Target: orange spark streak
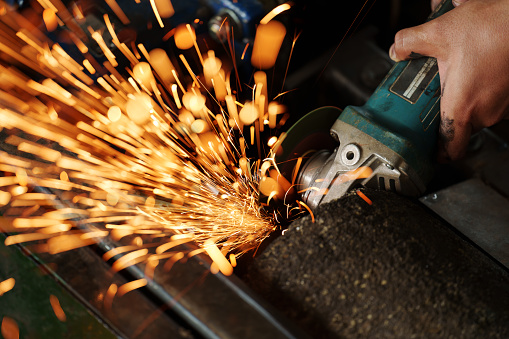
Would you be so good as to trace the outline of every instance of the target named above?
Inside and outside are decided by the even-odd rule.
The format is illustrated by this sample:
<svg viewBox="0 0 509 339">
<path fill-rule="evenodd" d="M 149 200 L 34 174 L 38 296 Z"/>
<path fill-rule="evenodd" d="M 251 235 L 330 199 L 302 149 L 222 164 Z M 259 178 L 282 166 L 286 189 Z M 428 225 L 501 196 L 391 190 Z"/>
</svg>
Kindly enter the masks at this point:
<svg viewBox="0 0 509 339">
<path fill-rule="evenodd" d="M 150 2 L 152 9 L 161 28 L 164 28 L 164 24 L 163 23 L 160 15 L 154 0 L 150 0 Z"/>
<path fill-rule="evenodd" d="M 15 285 L 15 280 L 14 278 L 10 278 L 0 282 L 0 296 L 13 289 Z"/>
<path fill-rule="evenodd" d="M 196 38 L 194 39 L 193 40 L 193 44 L 195 48 L 198 55 L 200 61 L 203 66 L 204 61 L 202 55 L 202 54 L 198 46 Z M 188 31 L 191 36 L 195 33 L 189 24 L 186 24 L 186 27 Z"/>
<path fill-rule="evenodd" d="M 1 332 L 2 336 L 6 339 L 19 339 L 19 328 L 15 320 L 6 316 L 4 316 L 2 320 L 1 328 Z"/>
<path fill-rule="evenodd" d="M 117 294 L 118 288 L 116 284 L 111 284 L 107 291 L 103 302 L 105 310 L 109 311 L 113 308 L 112 307 L 113 300 L 116 294 Z"/>
<path fill-rule="evenodd" d="M 89 246 L 97 242 L 96 240 L 91 238 L 89 239 L 83 239 L 81 234 L 66 234 L 64 235 L 56 236 L 49 239 L 47 245 L 48 243 L 48 251 L 50 254 L 54 254 L 71 250 L 81 247 Z"/>
<path fill-rule="evenodd" d="M 249 43 L 247 43 L 243 51 L 241 56 L 241 60 L 244 60 L 244 57 L 249 45 Z"/>
<path fill-rule="evenodd" d="M 129 245 L 127 246 L 122 246 L 116 247 L 110 250 L 104 254 L 102 258 L 103 258 L 104 261 L 107 261 L 112 258 L 116 255 L 119 254 L 138 249 L 138 247 L 133 245 Z"/>
<path fill-rule="evenodd" d="M 200 88 L 200 86 L 195 74 L 194 73 L 191 68 L 183 54 L 180 54 L 179 57 L 181 59 L 185 66 L 192 78 L 194 83 L 197 88 Z M 184 89 L 183 91 L 185 92 Z"/>
<path fill-rule="evenodd" d="M 172 248 L 177 246 L 191 241 L 191 239 L 183 239 L 179 240 L 171 241 L 157 247 L 156 249 L 156 253 L 159 254 L 163 253 L 167 251 Z"/>
<path fill-rule="evenodd" d="M 285 72 L 283 79 L 281 88 L 281 92 L 283 92 L 284 87 L 288 72 L 290 63 L 293 53 L 295 45 L 296 42 L 302 32 L 302 31 L 295 36 L 294 37 L 291 48 L 289 58 L 288 56 L 288 60 Z"/>
<path fill-rule="evenodd" d="M 272 9 L 260 22 L 260 24 L 266 24 L 276 16 L 281 13 L 291 8 L 292 4 L 292 2 L 290 1 L 288 2 L 280 5 Z"/>
<path fill-rule="evenodd" d="M 237 263 L 235 254 L 231 253 L 229 257 L 230 261 L 232 266 L 235 267 L 237 266 Z"/>
<path fill-rule="evenodd" d="M 64 311 L 63 310 L 57 297 L 53 295 L 50 295 L 50 303 L 56 316 L 61 322 L 65 322 L 66 320 L 66 316 Z"/>
<path fill-rule="evenodd" d="M 299 194 L 303 193 L 307 191 L 320 191 L 320 188 L 316 187 L 309 187 L 307 188 L 306 188 L 297 192 Z"/>
<path fill-rule="evenodd" d="M 303 202 L 301 201 L 297 201 L 297 203 L 301 206 L 302 206 L 309 212 L 312 219 L 312 223 L 316 222 L 315 221 L 314 215 L 310 208 Z"/>
<path fill-rule="evenodd" d="M 124 284 L 118 288 L 118 290 L 117 295 L 120 297 L 133 290 L 143 287 L 147 285 L 147 280 L 145 279 L 137 279 L 139 280 L 132 281 Z"/>
<path fill-rule="evenodd" d="M 124 12 L 115 0 L 104 0 L 113 11 L 116 15 L 121 21 L 124 25 L 126 25 L 130 24 L 130 21 Z"/>
<path fill-rule="evenodd" d="M 165 264 L 163 268 L 166 271 L 170 271 L 174 264 L 180 260 L 185 256 L 183 252 L 179 252 L 177 253 L 172 255 L 169 259 Z"/>
<path fill-rule="evenodd" d="M 338 183 L 342 183 L 359 179 L 364 179 L 370 177 L 373 172 L 373 171 L 370 167 L 366 166 L 362 166 L 358 168 L 353 170 L 352 170 L 340 175 L 335 179 L 334 180 L 333 184 Z"/>
<path fill-rule="evenodd" d="M 47 239 L 54 236 L 53 234 L 31 233 L 27 233 L 29 234 L 22 233 L 24 234 L 11 235 L 6 238 L 4 244 L 7 246 L 15 244 L 33 241 Z"/>
<path fill-rule="evenodd" d="M 298 174 L 298 172 L 302 163 L 303 159 L 302 157 L 299 157 L 293 171 L 292 180 L 292 186 L 295 185 L 295 181 Z"/>
<path fill-rule="evenodd" d="M 115 32 L 108 15 L 104 13 L 103 18 L 104 20 L 108 30 L 112 38 L 112 40 L 116 45 L 119 44 L 120 44 L 120 42 Z M 116 5 L 116 2 L 115 3 Z"/>
<path fill-rule="evenodd" d="M 174 27 L 172 30 L 171 30 L 167 33 L 166 33 L 162 39 L 164 41 L 166 41 L 174 35 L 176 30 Z"/>
<path fill-rule="evenodd" d="M 127 267 L 143 261 L 145 260 L 145 257 L 148 253 L 148 249 L 142 249 L 135 251 L 125 255 L 120 258 L 113 263 L 112 268 L 113 271 L 117 272 Z"/>
<path fill-rule="evenodd" d="M 221 272 L 222 273 L 227 276 L 231 275 L 233 272 L 233 267 L 219 250 L 213 241 L 209 239 L 209 240 L 205 241 L 204 246 L 205 250 L 207 253 L 218 267 Z"/>
<path fill-rule="evenodd" d="M 370 205 L 372 205 L 372 203 L 371 199 L 368 198 L 364 193 L 359 190 L 356 191 L 357 195 L 358 195 L 365 201 Z"/>
</svg>

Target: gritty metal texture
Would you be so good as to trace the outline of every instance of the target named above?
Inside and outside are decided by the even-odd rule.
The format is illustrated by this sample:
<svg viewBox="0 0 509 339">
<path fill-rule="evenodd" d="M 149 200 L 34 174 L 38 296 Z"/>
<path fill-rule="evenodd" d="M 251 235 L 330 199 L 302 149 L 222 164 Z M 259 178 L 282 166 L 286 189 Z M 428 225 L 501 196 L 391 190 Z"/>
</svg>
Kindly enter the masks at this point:
<svg viewBox="0 0 509 339">
<path fill-rule="evenodd" d="M 251 266 L 245 278 L 254 289 L 315 337 L 346 338 L 509 338 L 509 274 L 504 268 L 456 233 L 443 221 L 417 202 L 391 193 L 366 190 L 365 194 L 374 202 L 371 206 L 354 193 L 319 207 L 315 214 L 316 220 L 313 224 L 309 216 L 294 222 L 286 233 L 273 241 Z"/>
</svg>

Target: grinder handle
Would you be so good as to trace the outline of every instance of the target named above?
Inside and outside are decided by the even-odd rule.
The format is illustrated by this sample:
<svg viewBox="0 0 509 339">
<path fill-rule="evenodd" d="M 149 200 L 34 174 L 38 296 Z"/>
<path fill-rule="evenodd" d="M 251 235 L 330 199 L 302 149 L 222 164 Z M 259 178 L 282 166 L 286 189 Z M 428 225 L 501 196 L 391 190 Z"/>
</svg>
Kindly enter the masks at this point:
<svg viewBox="0 0 509 339">
<path fill-rule="evenodd" d="M 424 182 L 429 181 L 433 175 L 432 162 L 432 157 L 435 150 L 438 133 L 441 93 L 437 62 L 435 58 L 426 57 L 397 62 L 392 68 L 379 86 L 363 107 L 347 106 L 338 119 L 369 135 L 401 156 L 411 167 L 415 169 Z M 435 9 L 427 19 L 431 20 L 454 8 L 451 0 L 444 0 Z"/>
</svg>

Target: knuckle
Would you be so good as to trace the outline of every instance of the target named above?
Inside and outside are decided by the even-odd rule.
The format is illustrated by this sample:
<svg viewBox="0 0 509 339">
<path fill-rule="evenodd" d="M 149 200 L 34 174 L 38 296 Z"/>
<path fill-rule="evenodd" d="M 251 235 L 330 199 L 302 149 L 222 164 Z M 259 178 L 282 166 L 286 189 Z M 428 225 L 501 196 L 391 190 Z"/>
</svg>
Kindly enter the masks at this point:
<svg viewBox="0 0 509 339">
<path fill-rule="evenodd" d="M 403 42 L 405 34 L 405 30 L 401 30 L 397 32 L 394 39 L 394 46 L 396 53 L 401 53 L 403 49 Z"/>
</svg>

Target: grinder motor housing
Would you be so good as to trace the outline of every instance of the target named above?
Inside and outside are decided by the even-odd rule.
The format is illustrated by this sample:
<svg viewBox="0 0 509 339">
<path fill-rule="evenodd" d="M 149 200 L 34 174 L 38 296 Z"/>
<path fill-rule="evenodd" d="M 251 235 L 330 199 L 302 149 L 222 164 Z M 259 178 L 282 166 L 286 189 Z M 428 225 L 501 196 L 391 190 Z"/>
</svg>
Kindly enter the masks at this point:
<svg viewBox="0 0 509 339">
<path fill-rule="evenodd" d="M 298 124 L 308 124 L 310 120 L 320 120 L 322 116 L 334 115 L 333 110 L 339 115 L 330 129 L 331 136 L 339 143 L 333 151 L 326 149 L 316 151 L 300 170 L 297 183 L 299 191 L 304 191 L 301 198 L 312 210 L 321 203 L 333 200 L 342 196 L 355 185 L 393 191 L 410 196 L 418 196 L 424 193 L 427 184 L 433 176 L 433 158 L 438 134 L 441 90 L 436 58 L 421 57 L 407 61 L 397 62 L 365 104 L 361 107 L 351 106 L 346 107 L 343 112 L 331 107 L 321 108 L 310 113 L 288 131 L 288 135 L 299 131 L 301 140 L 307 138 L 302 133 L 303 127 Z M 444 0 L 430 15 L 429 20 L 433 19 L 454 8 L 450 0 Z M 368 176 L 352 180 L 352 172 L 361 167 L 369 167 L 372 171 Z M 288 141 L 282 143 L 283 148 L 294 149 L 303 147 L 295 147 Z M 340 175 L 349 173 L 348 179 L 341 179 Z M 305 154 L 301 150 L 300 154 L 292 153 L 292 156 Z"/>
</svg>

